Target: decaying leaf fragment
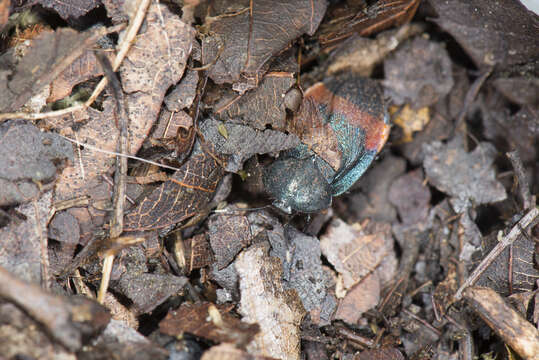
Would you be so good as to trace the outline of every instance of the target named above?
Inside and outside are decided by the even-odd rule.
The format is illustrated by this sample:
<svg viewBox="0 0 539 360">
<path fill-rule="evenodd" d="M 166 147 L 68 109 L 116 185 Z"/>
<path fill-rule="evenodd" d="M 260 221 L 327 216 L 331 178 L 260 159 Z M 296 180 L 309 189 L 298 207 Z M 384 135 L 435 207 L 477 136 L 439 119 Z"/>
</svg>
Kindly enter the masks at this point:
<svg viewBox="0 0 539 360">
<path fill-rule="evenodd" d="M 451 1 L 439 0 L 428 0 L 439 16 L 435 21 L 439 26 L 451 34 L 470 56 L 478 67 L 496 65 L 500 68 L 505 68 L 511 65 L 527 62 L 539 56 L 539 39 L 537 35 L 537 15 L 525 7 L 520 1 L 501 1 L 479 0 L 471 2 L 464 0 Z"/>
<path fill-rule="evenodd" d="M 73 152 L 71 144 L 54 134 L 42 132 L 32 124 L 14 121 L 0 124 L 0 206 L 6 206 L 26 202 L 39 195 L 39 184 L 49 183 L 56 175 L 57 169 L 63 160 L 73 160 Z"/>
<path fill-rule="evenodd" d="M 162 100 L 169 87 L 181 79 L 188 58 L 191 50 L 194 33 L 193 29 L 185 24 L 165 6 L 153 3 L 149 8 L 146 19 L 148 25 L 144 32 L 140 33 L 119 70 L 126 99 L 129 116 L 129 152 L 132 156 L 138 151 L 146 138 L 159 114 Z M 110 189 L 108 184 L 103 181 L 103 175 L 107 175 L 111 172 L 115 157 L 85 147 L 81 152 L 81 164 L 75 163 L 63 171 L 56 186 L 55 201 L 74 198 L 83 195 L 90 195 L 90 204 L 86 214 L 72 209 L 68 210 L 81 222 L 82 237 L 89 238 L 92 231 L 103 223 L 105 212 L 99 209 L 98 202 L 110 201 Z M 61 118 L 51 119 L 48 123 L 57 124 L 68 136 L 103 150 L 115 151 L 119 132 L 114 121 L 113 103 L 110 98 L 103 102 L 103 112 L 92 108 Z M 68 123 L 73 129 L 68 128 Z"/>
<path fill-rule="evenodd" d="M 265 74 L 258 87 L 247 92 L 241 95 L 237 95 L 232 98 L 225 97 L 216 104 L 216 114 L 220 119 L 243 124 L 248 125 L 256 129 L 263 130 L 269 125 L 275 130 L 284 130 L 286 127 L 286 117 L 285 98 L 286 94 L 295 83 L 294 73 L 289 72 L 270 72 Z"/>
<path fill-rule="evenodd" d="M 342 275 L 344 288 L 349 289 L 375 270 L 386 257 L 395 256 L 393 252 L 393 242 L 390 227 L 388 224 L 379 223 L 369 224 L 368 228 L 364 228 L 361 224 L 357 223 L 352 225 L 348 225 L 339 219 L 335 219 L 331 223 L 326 233 L 321 237 L 320 242 L 322 252 L 335 267 L 338 272 Z"/>
<path fill-rule="evenodd" d="M 364 222 L 361 226 L 358 222 L 350 226 L 339 219 L 335 219 L 330 223 L 327 233 L 321 237 L 320 245 L 323 253 L 334 266 L 339 274 L 336 290 L 336 296 L 342 298 L 338 305 L 335 315 L 335 319 L 339 319 L 353 325 L 357 323 L 363 313 L 377 305 L 380 299 L 381 290 L 394 276 L 396 270 L 397 262 L 393 247 L 393 241 L 389 224 Z"/>
<path fill-rule="evenodd" d="M 234 214 L 219 214 L 211 216 L 208 223 L 210 243 L 216 257 L 218 270 L 221 270 L 230 264 L 230 263 L 241 250 L 250 244 L 252 238 L 248 220 L 246 216 L 232 213 Z"/>
<path fill-rule="evenodd" d="M 47 100 L 49 102 L 53 102 L 63 98 L 71 93 L 73 87 L 78 84 L 97 76 L 103 75 L 103 72 L 94 54 L 95 49 L 88 49 L 71 64 L 56 77 L 51 84 L 50 94 Z M 103 52 L 109 59 L 112 63 L 114 54 L 111 52 Z"/>
<path fill-rule="evenodd" d="M 27 219 L 19 223 L 13 222 L 0 229 L 0 266 L 8 270 L 8 271 L 26 281 L 39 284 L 42 278 L 41 261 L 41 248 L 40 244 L 42 237 L 47 237 L 46 225 L 48 214 L 52 206 L 51 199 L 51 193 L 50 191 L 43 194 L 35 203 L 31 202 L 21 205 L 15 209 Z"/>
<path fill-rule="evenodd" d="M 186 266 L 186 270 L 190 273 L 191 271 L 205 267 L 215 262 L 211 247 L 206 234 L 202 233 L 185 240 L 183 244 L 184 248 L 184 259 Z"/>
<path fill-rule="evenodd" d="M 465 153 L 462 137 L 456 137 L 446 145 L 438 141 L 423 145 L 423 150 L 425 154 L 424 168 L 430 183 L 443 192 L 454 197 L 453 204 L 457 212 L 467 207 L 471 199 L 476 205 L 495 202 L 503 200 L 507 197 L 504 187 L 496 178 L 494 169 L 492 166 L 496 153 L 494 146 L 486 142 L 482 142 L 470 153 Z"/>
<path fill-rule="evenodd" d="M 295 290 L 285 290 L 282 281 L 282 267 L 280 259 L 268 256 L 264 247 L 255 245 L 238 255 L 235 265 L 239 278 L 241 297 L 239 312 L 243 315 L 243 320 L 250 323 L 257 322 L 261 331 L 247 347 L 248 351 L 253 354 L 285 359 L 300 359 L 300 331 L 299 326 L 304 315 L 305 311 Z"/>
<path fill-rule="evenodd" d="M 285 49 L 295 39 L 305 33 L 312 35 L 316 30 L 325 12 L 327 4 L 325 0 L 302 0 L 291 2 L 287 0 L 261 0 L 250 2 L 251 6 L 231 15 L 227 14 L 208 19 L 210 37 L 205 38 L 202 44 L 202 60 L 204 64 L 209 64 L 217 59 L 215 65 L 210 68 L 208 72 L 209 77 L 217 84 L 230 83 L 236 83 L 242 80 L 247 80 L 256 85 L 261 74 L 265 73 L 264 67 L 272 57 Z"/>
<path fill-rule="evenodd" d="M 429 189 L 424 180 L 424 173 L 419 169 L 407 173 L 399 177 L 394 181 L 389 190 L 388 199 L 397 209 L 402 224 L 407 225 L 412 225 L 416 224 L 425 225 L 430 207 L 431 194 Z"/>
<path fill-rule="evenodd" d="M 385 80 L 383 82 L 385 89 L 384 93 L 392 99 L 395 104 L 400 105 L 408 104 L 415 110 L 431 105 L 449 93 L 454 83 L 452 71 L 452 64 L 447 51 L 441 44 L 418 36 L 405 43 L 384 61 Z"/>
<path fill-rule="evenodd" d="M 508 247 L 498 256 L 479 278 L 476 285 L 487 287 L 494 290 L 501 295 L 511 295 L 510 287 L 514 291 L 522 292 L 526 291 L 530 291 L 534 289 L 536 280 L 539 276 L 539 270 L 533 266 L 533 262 L 535 250 L 535 244 L 533 239 L 528 236 L 521 236 L 518 240 L 513 243 L 511 251 Z M 494 232 L 486 236 L 481 238 L 481 247 L 480 258 L 486 257 L 499 242 L 498 234 Z M 511 271 L 511 279 L 508 278 Z"/>
<path fill-rule="evenodd" d="M 46 8 L 50 8 L 54 10 L 65 20 L 72 18 L 79 18 L 100 5 L 100 0 L 72 0 L 68 1 L 48 0 L 38 0 L 37 2 Z"/>
<path fill-rule="evenodd" d="M 15 111 L 23 105 L 36 93 L 51 82 L 55 78 L 90 46 L 97 41 L 100 29 L 81 33 L 69 28 L 61 28 L 53 32 L 45 31 L 32 40 L 30 47 L 24 57 L 19 60 L 13 47 L 0 56 L 0 101 L 0 111 Z"/>
<path fill-rule="evenodd" d="M 200 128 L 204 135 L 205 139 L 214 145 L 217 152 L 228 156 L 228 160 L 226 166 L 226 170 L 232 172 L 237 172 L 242 169 L 244 161 L 255 154 L 264 154 L 276 152 L 296 147 L 300 143 L 297 136 L 270 129 L 262 130 L 258 130 L 246 125 L 234 124 L 229 122 L 225 123 L 210 118 L 200 123 Z M 225 132 L 227 136 L 222 136 Z"/>
<path fill-rule="evenodd" d="M 248 324 L 240 320 L 229 313 L 223 305 L 217 305 L 206 302 L 195 304 L 184 303 L 176 310 L 170 310 L 166 317 L 159 323 L 159 328 L 162 333 L 174 336 L 180 336 L 185 332 L 207 339 L 217 342 L 233 343 L 239 346 L 244 346 L 251 341 L 259 329 L 258 324 Z"/>
<path fill-rule="evenodd" d="M 138 273 L 134 271 L 128 271 L 120 277 L 117 285 L 116 290 L 119 291 L 133 302 L 133 311 L 138 315 L 150 312 L 165 301 L 174 294 L 179 294 L 189 279 L 182 277 L 178 277 L 171 274 L 143 273 Z"/>
<path fill-rule="evenodd" d="M 201 149 L 201 145 L 197 142 L 189 160 L 165 182 L 144 199 L 132 212 L 126 215 L 124 226 L 124 231 L 138 231 L 162 228 L 182 221 L 200 212 L 210 201 L 224 172 L 220 164 L 211 156 Z"/>
</svg>

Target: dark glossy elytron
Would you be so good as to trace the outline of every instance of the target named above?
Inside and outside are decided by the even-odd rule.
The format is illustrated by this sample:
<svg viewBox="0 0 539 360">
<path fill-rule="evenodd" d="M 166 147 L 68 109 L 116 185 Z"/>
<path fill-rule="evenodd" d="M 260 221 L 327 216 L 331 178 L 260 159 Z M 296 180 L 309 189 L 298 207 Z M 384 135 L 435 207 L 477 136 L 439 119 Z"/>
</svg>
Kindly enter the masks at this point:
<svg viewBox="0 0 539 360">
<path fill-rule="evenodd" d="M 380 85 L 373 80 L 347 74 L 329 78 L 322 82 L 314 85 L 306 91 L 302 107 L 307 103 L 317 108 L 315 112 L 317 118 L 302 116 L 318 126 L 325 126 L 324 131 L 335 138 L 338 145 L 337 157 L 338 169 L 332 168 L 324 154 L 316 153 L 312 150 L 316 144 L 309 147 L 305 143 L 291 150 L 282 152 L 277 160 L 266 169 L 263 178 L 265 188 L 275 199 L 274 205 L 289 214 L 293 210 L 301 212 L 315 212 L 329 207 L 333 196 L 340 195 L 351 187 L 363 174 L 385 143 L 389 134 L 388 118 Z M 296 134 L 301 138 L 301 134 Z"/>
</svg>

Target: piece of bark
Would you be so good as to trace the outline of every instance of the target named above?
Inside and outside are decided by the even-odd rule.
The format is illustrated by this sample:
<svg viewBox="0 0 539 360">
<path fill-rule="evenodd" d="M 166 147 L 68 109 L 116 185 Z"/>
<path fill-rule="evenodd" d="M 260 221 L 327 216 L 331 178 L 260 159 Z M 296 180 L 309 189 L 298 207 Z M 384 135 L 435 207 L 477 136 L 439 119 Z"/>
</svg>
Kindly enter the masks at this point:
<svg viewBox="0 0 539 360">
<path fill-rule="evenodd" d="M 280 259 L 268 256 L 263 246 L 256 245 L 239 254 L 235 264 L 240 280 L 241 301 L 239 311 L 243 316 L 243 320 L 247 322 L 257 322 L 260 326 L 261 331 L 247 347 L 248 351 L 256 355 L 270 356 L 275 358 L 300 359 L 300 325 L 305 312 L 296 290 L 285 290 L 282 281 L 282 267 Z"/>
<path fill-rule="evenodd" d="M 40 287 L 26 283 L 13 276 L 6 270 L 0 267 L 0 297 L 5 299 L 15 304 L 43 326 L 52 337 L 68 349 L 72 351 L 79 350 L 88 339 L 102 331 L 110 320 L 110 312 L 94 301 L 84 297 L 74 297 L 68 298 L 52 295 L 43 291 Z"/>
<path fill-rule="evenodd" d="M 523 358 L 528 359 L 537 359 L 539 355 L 539 332 L 535 327 L 519 315 L 518 312 L 508 305 L 501 296 L 491 289 L 482 287 L 469 287 L 463 293 L 464 297 L 477 314 L 482 318 L 485 323 Z"/>
</svg>

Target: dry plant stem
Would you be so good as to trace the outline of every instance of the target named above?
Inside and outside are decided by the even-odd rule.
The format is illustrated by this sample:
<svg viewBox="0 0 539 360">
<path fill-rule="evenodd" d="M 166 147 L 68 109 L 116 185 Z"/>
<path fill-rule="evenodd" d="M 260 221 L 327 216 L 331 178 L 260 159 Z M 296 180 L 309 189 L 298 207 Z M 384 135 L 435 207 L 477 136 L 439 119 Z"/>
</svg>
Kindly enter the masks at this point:
<svg viewBox="0 0 539 360">
<path fill-rule="evenodd" d="M 457 301 L 461 299 L 463 291 L 468 287 L 476 283 L 476 282 L 480 276 L 504 250 L 508 246 L 512 244 L 520 235 L 523 229 L 526 229 L 534 220 L 539 214 L 539 210 L 536 206 L 528 212 L 511 230 L 506 236 L 500 236 L 498 244 L 497 244 L 475 269 L 472 274 L 468 277 L 454 295 L 454 300 Z"/>
<path fill-rule="evenodd" d="M 71 350 L 77 350 L 81 345 L 80 333 L 73 325 L 70 321 L 71 316 L 68 309 L 61 298 L 52 295 L 44 291 L 37 286 L 30 284 L 24 282 L 12 275 L 2 267 L 0 267 L 0 297 L 16 305 L 23 310 L 30 316 L 44 326 L 50 335 L 67 348 Z"/>
<path fill-rule="evenodd" d="M 87 195 L 84 195 L 68 200 L 59 201 L 53 204 L 53 207 L 56 212 L 74 207 L 83 207 L 89 205 L 89 201 L 90 197 Z"/>
<path fill-rule="evenodd" d="M 73 207 L 80 207 L 89 205 L 89 196 L 84 195 L 73 199 L 71 199 L 57 202 L 53 204 L 48 214 L 47 220 L 46 224 L 48 225 L 56 213 L 56 212 L 67 209 Z"/>
<path fill-rule="evenodd" d="M 509 291 L 509 295 L 512 295 L 513 293 L 513 244 L 510 244 L 509 247 L 509 254 L 508 273 L 508 279 Z"/>
<path fill-rule="evenodd" d="M 517 150 L 511 152 L 505 153 L 511 162 L 518 185 L 521 197 L 523 202 L 523 206 L 524 210 L 531 208 L 534 204 L 534 200 L 530 192 L 530 188 L 527 175 L 526 175 L 524 167 L 519 154 Z"/>
<path fill-rule="evenodd" d="M 464 333 L 459 337 L 459 354 L 462 356 L 458 359 L 467 360 L 473 360 L 475 357 L 473 339 L 470 330 L 467 326 L 463 325 L 449 315 L 445 313 L 444 317 L 461 331 Z"/>
<path fill-rule="evenodd" d="M 406 309 L 401 310 L 406 314 L 414 319 L 420 323 L 425 327 L 428 329 L 437 336 L 440 337 L 442 336 L 441 332 L 429 323 L 423 319 L 419 317 L 413 313 Z"/>
<path fill-rule="evenodd" d="M 32 200 L 35 216 L 35 222 L 34 226 L 36 233 L 40 240 L 41 269 L 41 283 L 43 288 L 48 289 L 50 288 L 50 277 L 49 272 L 50 264 L 49 266 L 48 243 L 48 238 L 45 236 L 43 236 L 43 232 L 39 220 L 39 211 L 36 198 Z"/>
<path fill-rule="evenodd" d="M 109 175 L 104 174 L 103 176 L 102 174 L 102 179 L 109 184 L 109 185 L 114 186 L 114 184 L 112 180 L 107 176 Z M 126 200 L 132 204 L 133 205 L 135 205 L 135 201 L 132 199 L 126 194 L 125 196 Z M 117 155 L 120 156 L 122 155 Z"/>
<path fill-rule="evenodd" d="M 347 329 L 343 328 L 339 328 L 339 333 L 344 336 L 350 340 L 358 343 L 368 348 L 373 348 L 375 344 L 375 343 L 372 339 L 366 338 L 355 333 Z"/>
<path fill-rule="evenodd" d="M 102 247 L 102 239 L 94 236 L 89 241 L 83 248 L 75 257 L 57 276 L 59 278 L 64 278 L 74 272 L 78 268 L 84 264 L 88 263 L 91 260 L 97 255 L 97 251 Z"/>
<path fill-rule="evenodd" d="M 491 66 L 484 70 L 483 72 L 474 82 L 471 86 L 466 94 L 464 101 L 463 107 L 458 116 L 454 126 L 453 131 L 454 132 L 459 129 L 460 129 L 466 117 L 467 112 L 473 101 L 477 95 L 485 80 L 489 77 L 495 67 Z"/>
<path fill-rule="evenodd" d="M 104 302 L 110 279 L 114 258 L 114 254 L 107 254 L 103 260 L 102 277 L 98 294 L 97 301 L 101 304 L 105 303 Z"/>
<path fill-rule="evenodd" d="M 508 305 L 500 295 L 490 288 L 478 287 L 469 287 L 464 292 L 464 297 L 468 303 L 490 328 L 495 332 L 516 352 L 524 359 L 537 359 L 539 355 L 539 333 L 537 329 L 510 306 Z"/>
<path fill-rule="evenodd" d="M 110 79 L 111 87 L 114 95 L 115 103 L 116 126 L 119 128 L 119 134 L 117 150 L 120 154 L 128 153 L 128 141 L 127 137 L 128 117 L 125 98 L 122 91 L 120 83 L 107 59 L 96 52 L 96 57 L 100 62 L 106 75 L 106 78 Z M 120 236 L 123 231 L 123 223 L 125 204 L 127 162 L 127 158 L 119 155 L 116 159 L 116 165 L 114 181 L 114 189 L 113 200 L 114 208 L 110 224 L 109 241 L 112 241 Z M 98 302 L 103 304 L 110 279 L 110 275 L 114 258 L 114 254 L 109 254 L 104 258 L 103 271 L 103 275 L 98 295 Z"/>
<path fill-rule="evenodd" d="M 146 15 L 147 10 L 152 0 L 141 0 L 135 16 L 131 20 L 123 40 L 119 47 L 118 53 L 113 62 L 112 67 L 113 71 L 117 70 L 124 59 L 131 46 L 135 40 L 135 38 Z M 88 100 L 84 104 L 85 108 L 89 107 L 104 89 L 108 82 L 106 75 L 101 80 Z"/>
</svg>

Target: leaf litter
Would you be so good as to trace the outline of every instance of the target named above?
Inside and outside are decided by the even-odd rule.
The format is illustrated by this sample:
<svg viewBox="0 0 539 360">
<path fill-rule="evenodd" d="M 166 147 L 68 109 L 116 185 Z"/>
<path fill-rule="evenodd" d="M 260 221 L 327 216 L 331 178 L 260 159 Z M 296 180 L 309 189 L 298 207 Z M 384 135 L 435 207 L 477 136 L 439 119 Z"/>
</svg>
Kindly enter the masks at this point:
<svg viewBox="0 0 539 360">
<path fill-rule="evenodd" d="M 26 40 L 15 39 L 28 24 L 3 20 L 0 59 L 0 163 L 0 298 L 1 353 L 8 357 L 87 359 L 157 359 L 190 354 L 203 359 L 329 358 L 375 359 L 483 357 L 488 355 L 534 357 L 537 321 L 537 145 L 537 16 L 517 2 L 375 1 L 364 4 L 340 1 L 226 1 L 212 2 L 128 2 L 123 6 L 104 0 L 102 12 L 92 10 L 99 2 L 69 3 L 42 1 L 29 10 L 42 16 Z M 351 79 L 360 75 L 385 88 L 389 123 L 398 125 L 368 171 L 342 195 L 334 198 L 331 207 L 316 213 L 286 215 L 269 205 L 273 200 L 261 180 L 269 166 L 281 158 L 305 156 L 288 175 L 313 170 L 313 158 L 319 171 L 338 170 L 341 177 L 358 170 L 361 162 L 340 170 L 339 163 L 350 153 L 346 141 L 377 136 L 372 128 L 361 129 L 367 133 L 343 133 L 337 124 L 348 114 L 337 96 L 329 106 L 311 103 L 306 89 L 329 78 Z M 96 81 L 104 72 L 103 53 L 120 77 L 103 93 Z M 119 151 L 131 157 L 126 175 L 115 167 Z M 125 178 L 126 207 L 115 196 Z M 23 9 L 7 4 L 9 15 L 18 15 Z M 93 22 L 85 17 L 96 12 L 99 24 Z M 117 144 L 125 133 L 125 151 Z M 123 125 L 122 106 L 129 122 Z M 503 20 L 513 16 L 521 23 Z M 58 26 L 65 18 L 69 27 Z"/>
</svg>

